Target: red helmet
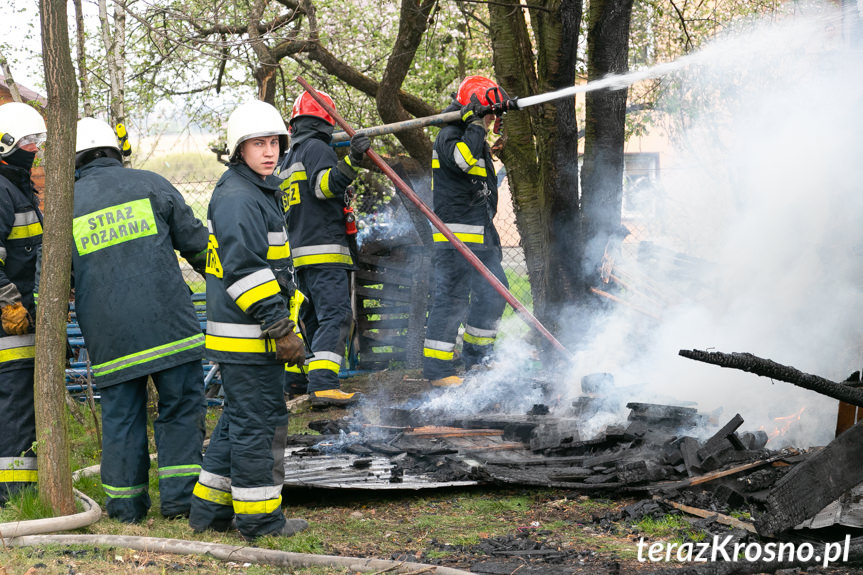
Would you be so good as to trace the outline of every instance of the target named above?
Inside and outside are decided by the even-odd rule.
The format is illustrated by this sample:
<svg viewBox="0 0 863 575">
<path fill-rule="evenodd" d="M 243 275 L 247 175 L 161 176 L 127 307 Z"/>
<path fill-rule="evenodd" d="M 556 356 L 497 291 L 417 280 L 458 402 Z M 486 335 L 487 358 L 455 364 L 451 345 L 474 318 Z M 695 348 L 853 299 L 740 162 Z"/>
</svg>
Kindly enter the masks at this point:
<svg viewBox="0 0 863 575">
<path fill-rule="evenodd" d="M 291 123 L 295 118 L 302 116 L 311 116 L 321 118 L 331 125 L 335 126 L 335 121 L 308 92 L 304 91 L 298 99 L 293 104 L 290 120 Z M 335 105 L 331 97 L 323 91 L 317 91 L 328 105 L 335 109 Z"/>
<path fill-rule="evenodd" d="M 488 106 L 502 100 L 501 95 L 502 90 L 490 79 L 480 76 L 467 76 L 461 83 L 458 88 L 456 96 L 457 101 L 463 106 L 469 103 L 472 95 L 476 95 L 481 105 Z M 489 101 L 488 95 L 491 88 L 492 92 L 492 101 Z"/>
</svg>

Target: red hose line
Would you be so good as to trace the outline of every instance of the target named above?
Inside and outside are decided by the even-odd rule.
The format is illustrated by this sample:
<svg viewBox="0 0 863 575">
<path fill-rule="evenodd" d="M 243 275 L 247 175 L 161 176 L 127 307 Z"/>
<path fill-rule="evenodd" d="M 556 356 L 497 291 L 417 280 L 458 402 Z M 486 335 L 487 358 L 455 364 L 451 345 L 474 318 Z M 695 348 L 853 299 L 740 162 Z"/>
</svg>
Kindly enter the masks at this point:
<svg viewBox="0 0 863 575">
<path fill-rule="evenodd" d="M 431 222 L 468 261 L 514 309 L 525 322 L 536 330 L 569 359 L 571 359 L 570 353 L 542 324 L 536 317 L 532 315 L 503 284 L 479 259 L 440 219 L 393 170 L 383 160 L 371 147 L 366 153 L 372 161 L 396 186 Z M 299 75 L 296 80 L 315 100 L 340 126 L 351 138 L 355 132 L 352 127 Z"/>
</svg>

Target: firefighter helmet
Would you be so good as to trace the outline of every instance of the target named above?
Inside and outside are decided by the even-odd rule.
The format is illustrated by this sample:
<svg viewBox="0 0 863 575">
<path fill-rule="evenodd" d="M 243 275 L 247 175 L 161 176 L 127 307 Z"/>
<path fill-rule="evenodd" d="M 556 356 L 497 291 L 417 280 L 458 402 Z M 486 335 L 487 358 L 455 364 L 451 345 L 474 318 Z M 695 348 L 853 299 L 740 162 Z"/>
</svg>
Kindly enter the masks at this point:
<svg viewBox="0 0 863 575">
<path fill-rule="evenodd" d="M 0 157 L 4 157 L 12 153 L 27 136 L 33 136 L 34 141 L 44 141 L 44 137 L 47 131 L 45 121 L 36 109 L 29 105 L 17 102 L 10 102 L 0 106 Z"/>
<path fill-rule="evenodd" d="M 308 92 L 304 91 L 298 99 L 294 103 L 290 120 L 292 123 L 295 118 L 303 116 L 311 116 L 319 118 L 334 126 L 335 122 L 331 116 Z M 331 97 L 326 93 L 322 91 L 316 91 L 327 103 L 331 107 L 335 110 L 335 105 Z"/>
<path fill-rule="evenodd" d="M 116 134 L 109 124 L 101 120 L 90 117 L 85 117 L 77 122 L 76 145 L 76 154 L 93 149 L 100 148 L 108 148 L 113 149 L 120 153 L 121 151 L 118 138 Z"/>
<path fill-rule="evenodd" d="M 287 145 L 287 131 L 283 118 L 276 108 L 270 104 L 259 100 L 253 100 L 239 105 L 230 115 L 226 124 L 228 155 L 231 160 L 235 158 L 239 145 L 248 139 L 267 136 L 279 135 L 281 150 L 285 149 Z"/>
<path fill-rule="evenodd" d="M 456 98 L 460 105 L 467 105 L 470 101 L 472 95 L 476 95 L 481 105 L 488 106 L 503 100 L 501 99 L 502 89 L 490 79 L 480 76 L 468 76 L 460 84 L 457 91 Z M 489 90 L 491 90 L 492 97 L 492 101 L 489 101 Z"/>
</svg>

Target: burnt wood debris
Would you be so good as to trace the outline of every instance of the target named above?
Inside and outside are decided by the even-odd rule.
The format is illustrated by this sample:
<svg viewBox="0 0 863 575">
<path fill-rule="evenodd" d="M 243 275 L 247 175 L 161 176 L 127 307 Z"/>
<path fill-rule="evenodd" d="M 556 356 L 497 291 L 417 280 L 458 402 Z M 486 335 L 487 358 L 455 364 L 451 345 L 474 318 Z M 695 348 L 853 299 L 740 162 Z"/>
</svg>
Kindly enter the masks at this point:
<svg viewBox="0 0 863 575">
<path fill-rule="evenodd" d="M 490 412 L 453 413 L 428 407 L 432 402 L 357 409 L 344 419 L 315 421 L 309 426 L 322 435 L 293 435 L 286 456 L 286 486 L 364 489 L 416 489 L 467 485 L 536 486 L 568 489 L 574 494 L 641 499 L 625 508 L 622 515 L 635 521 L 646 515 L 681 512 L 698 517 L 700 524 L 743 542 L 772 538 L 798 542 L 814 536 L 799 527 L 863 480 L 863 427 L 852 423 L 825 448 L 769 450 L 768 436 L 764 430 L 747 430 L 741 413 L 721 419 L 717 413 L 701 414 L 695 407 L 632 402 L 620 406 L 612 374 L 591 374 L 582 379 L 582 395 L 564 409 L 552 399 L 519 415 Z M 751 355 L 681 350 L 680 355 L 793 383 L 858 406 L 860 392 L 849 384 L 860 380 L 859 373 L 839 384 Z M 794 561 L 771 564 L 701 565 L 674 572 L 719 573 L 768 572 L 809 562 Z M 628 412 L 627 418 L 587 437 L 582 425 L 594 416 Z M 849 564 L 863 564 L 863 538 L 851 540 Z M 748 512 L 751 520 L 732 517 L 731 512 Z M 532 386 L 552 388 L 550 383 L 534 379 Z"/>
</svg>

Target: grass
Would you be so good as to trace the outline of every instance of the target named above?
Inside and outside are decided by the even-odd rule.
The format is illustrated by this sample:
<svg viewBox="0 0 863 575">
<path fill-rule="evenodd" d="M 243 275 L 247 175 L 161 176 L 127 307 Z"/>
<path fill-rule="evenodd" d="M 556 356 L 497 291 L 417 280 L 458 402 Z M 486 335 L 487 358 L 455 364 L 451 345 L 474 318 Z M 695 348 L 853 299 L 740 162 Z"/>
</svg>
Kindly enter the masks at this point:
<svg viewBox="0 0 863 575">
<path fill-rule="evenodd" d="M 284 491 L 284 510 L 287 516 L 307 518 L 311 528 L 291 538 L 263 537 L 254 544 L 258 547 L 295 553 L 388 559 L 398 557 L 421 563 L 439 560 L 445 565 L 468 569 L 462 553 L 485 540 L 527 534 L 563 550 L 588 550 L 600 557 L 635 561 L 637 550 L 632 534 L 637 531 L 648 537 L 695 537 L 699 535 L 678 515 L 643 521 L 633 526 L 622 523 L 610 531 L 595 524 L 592 517 L 618 511 L 628 502 L 579 496 L 574 497 L 558 489 L 478 487 L 399 492 L 292 489 Z M 347 569 L 256 566 L 234 566 L 202 556 L 182 556 L 136 551 L 117 547 L 97 546 L 64 547 L 41 545 L 37 548 L 6 548 L 0 558 L 0 574 L 19 575 L 39 564 L 36 572 L 61 575 L 73 572 L 97 575 L 182 572 L 201 575 L 241 568 L 247 574 L 291 573 L 295 575 L 350 573 Z M 106 518 L 78 532 L 153 537 L 247 545 L 236 533 L 193 533 L 186 520 L 167 520 L 160 515 L 156 468 L 152 468 L 150 478 L 151 511 L 142 524 L 130 525 Z M 99 451 L 88 406 L 79 405 L 79 422 L 70 416 L 69 427 L 73 468 L 87 467 L 99 462 Z M 34 490 L 0 510 L 0 522 L 50 516 L 49 510 L 39 503 Z M 348 413 L 334 408 L 323 412 L 306 408 L 291 415 L 289 434 L 316 433 L 308 428 L 309 421 L 340 418 Z M 74 486 L 104 506 L 105 497 L 98 475 L 76 479 Z M 382 377 L 380 373 L 342 382 L 344 388 L 349 390 L 359 382 Z M 222 410 L 210 407 L 207 417 L 207 428 L 212 430 Z"/>
</svg>

